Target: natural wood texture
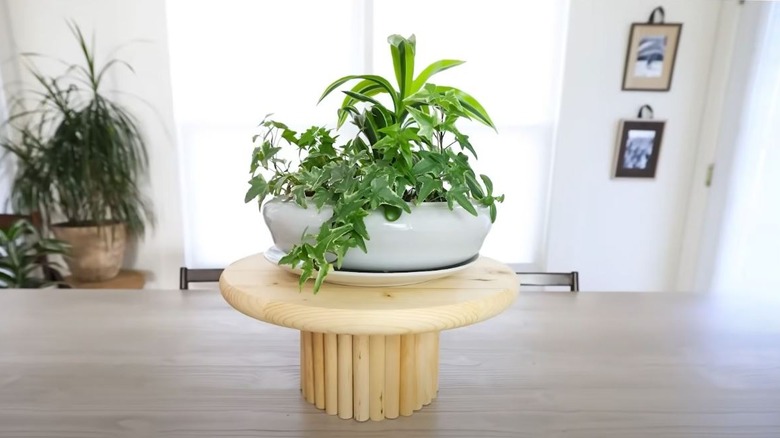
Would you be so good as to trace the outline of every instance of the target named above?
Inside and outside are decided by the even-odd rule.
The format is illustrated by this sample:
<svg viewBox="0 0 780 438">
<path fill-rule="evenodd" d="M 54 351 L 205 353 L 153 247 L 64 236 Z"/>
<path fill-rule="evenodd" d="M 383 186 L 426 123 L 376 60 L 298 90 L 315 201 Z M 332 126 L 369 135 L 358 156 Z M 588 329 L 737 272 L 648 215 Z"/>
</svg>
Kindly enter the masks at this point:
<svg viewBox="0 0 780 438">
<path fill-rule="evenodd" d="M 338 340 L 336 368 L 336 409 L 331 402 L 329 413 L 337 412 L 340 418 L 354 418 L 358 421 L 385 419 L 384 390 L 392 391 L 389 418 L 409 415 L 431 402 L 434 392 L 438 350 L 431 335 L 439 330 L 471 324 L 492 317 L 509 306 L 516 296 L 519 285 L 514 274 L 508 267 L 484 257 L 472 267 L 451 277 L 422 284 L 395 288 L 362 288 L 327 285 L 316 295 L 298 292 L 295 277 L 272 265 L 261 256 L 253 256 L 234 263 L 223 272 L 220 278 L 220 288 L 225 299 L 237 309 L 260 320 L 303 330 L 302 384 L 304 399 L 320 409 L 326 409 L 326 386 L 334 386 L 333 370 L 327 383 L 323 334 L 352 335 L 351 363 L 347 364 L 347 348 Z M 385 335 L 403 334 L 399 356 L 392 355 L 389 368 L 385 363 Z M 345 392 L 351 382 L 351 400 Z M 371 353 L 371 337 L 376 345 Z M 387 367 L 391 373 L 389 377 L 385 375 Z M 348 374 L 353 380 L 347 383 Z M 386 389 L 387 383 L 395 386 Z"/>
<path fill-rule="evenodd" d="M 432 350 L 433 358 L 432 362 L 433 366 L 431 384 L 431 394 L 432 400 L 436 398 L 438 393 L 439 385 L 439 365 L 440 343 L 439 341 L 440 337 L 440 333 L 436 332 L 433 336 L 433 340 L 434 346 Z"/>
<path fill-rule="evenodd" d="M 304 397 L 307 402 L 311 403 L 315 402 L 314 371 L 312 333 L 304 331 L 300 333 L 303 337 L 304 353 L 304 360 L 301 364 L 301 366 L 304 370 Z"/>
<path fill-rule="evenodd" d="M 386 336 L 374 335 L 370 337 L 369 355 L 370 369 L 370 384 L 370 390 L 369 400 L 370 412 L 370 419 L 374 421 L 379 421 L 385 419 L 384 408 L 385 380 L 386 366 L 385 360 L 386 340 Z"/>
<path fill-rule="evenodd" d="M 322 333 L 312 333 L 314 380 L 314 386 L 315 406 L 319 409 L 325 409 L 325 376 L 324 353 L 324 342 Z"/>
<path fill-rule="evenodd" d="M 385 337 L 385 381 L 384 404 L 385 417 L 391 419 L 399 417 L 400 399 L 400 355 L 401 335 L 390 335 Z"/>
<path fill-rule="evenodd" d="M 133 291 L 23 290 L 0 291 L 0 437 L 165 437 L 304 437 L 333 438 L 357 437 L 618 438 L 684 437 L 773 438 L 780 434 L 780 296 L 770 288 L 764 298 L 744 289 L 731 298 L 666 293 L 522 293 L 508 311 L 481 324 L 441 333 L 440 370 L 441 389 L 435 402 L 408 418 L 361 423 L 330 417 L 303 400 L 297 392 L 300 355 L 296 332 L 255 321 L 234 311 L 214 291 Z"/>
<path fill-rule="evenodd" d="M 300 332 L 299 340 L 300 348 L 300 357 L 299 366 L 300 376 L 299 385 L 301 393 L 305 399 L 305 386 L 306 372 L 304 364 L 306 360 L 305 357 L 305 353 L 304 332 Z"/>
<path fill-rule="evenodd" d="M 415 404 L 415 411 L 421 409 L 424 404 L 427 390 L 428 381 L 426 373 L 427 367 L 426 360 L 428 356 L 425 340 L 422 334 L 415 334 L 415 388 L 416 392 L 414 406 Z"/>
<path fill-rule="evenodd" d="M 353 336 L 353 400 L 354 418 L 358 421 L 365 421 L 369 419 L 370 411 L 369 407 L 370 385 L 369 340 L 369 336 L 365 335 Z"/>
<path fill-rule="evenodd" d="M 425 383 L 424 387 L 422 403 L 426 405 L 430 404 L 435 397 L 436 385 L 435 376 L 439 366 L 437 358 L 438 354 L 438 340 L 439 332 L 429 332 L 421 335 L 423 342 L 425 346 L 424 351 L 424 356 L 421 362 L 424 368 L 423 370 Z"/>
<path fill-rule="evenodd" d="M 326 405 L 325 410 L 328 415 L 336 415 L 338 412 L 338 398 L 337 394 L 338 382 L 338 346 L 336 334 L 324 334 L 325 366 L 325 391 Z"/>
<path fill-rule="evenodd" d="M 385 419 L 385 391 L 389 392 L 392 406 L 387 418 L 396 418 L 402 410 L 407 416 L 432 402 L 435 384 L 431 377 L 438 366 L 436 359 L 438 352 L 434 350 L 437 346 L 438 333 L 430 333 L 406 335 L 402 337 L 398 335 L 343 335 L 352 337 L 351 362 L 347 357 L 350 348 L 339 348 L 338 341 L 324 341 L 329 337 L 338 339 L 338 335 L 325 335 L 318 333 L 302 332 L 304 357 L 300 368 L 306 370 L 302 383 L 304 399 L 313 404 L 319 409 L 325 409 L 329 405 L 331 415 L 338 414 L 343 417 L 351 416 L 359 422 L 369 420 L 380 421 Z M 405 349 L 412 351 L 404 357 L 408 362 L 401 366 L 401 338 L 406 339 Z M 346 393 L 341 397 L 342 385 L 345 391 L 351 391 L 351 409 L 347 404 L 349 400 Z M 352 376 L 351 386 L 345 383 L 350 372 Z M 325 356 L 330 358 L 331 364 L 326 366 Z M 393 352 L 387 353 L 387 346 L 392 348 Z M 403 393 L 403 405 L 398 401 Z M 347 369 L 340 369 L 342 361 Z M 326 373 L 332 378 L 326 382 Z M 332 399 L 326 403 L 326 395 Z M 309 361 L 309 356 L 313 356 L 313 361 Z M 308 382 L 313 379 L 313 386 Z"/>
<path fill-rule="evenodd" d="M 78 280 L 70 276 L 65 277 L 64 281 L 73 288 L 84 289 L 143 289 L 145 284 L 145 276 L 141 271 L 127 270 L 121 270 L 117 276 L 108 280 L 96 282 L 86 282 Z"/>
<path fill-rule="evenodd" d="M 234 262 L 224 271 L 220 279 L 220 288 L 225 299 L 238 310 L 257 319 L 282 326 L 315 332 L 360 335 L 381 335 L 415 333 L 446 330 L 479 322 L 496 315 L 508 307 L 517 295 L 519 284 L 511 269 L 491 259 L 482 257 L 470 268 L 449 277 L 416 285 L 388 288 L 363 288 L 325 284 L 316 296 L 308 289 L 298 292 L 298 277 L 275 267 L 260 254 Z"/>
<path fill-rule="evenodd" d="M 416 406 L 416 360 L 415 355 L 416 349 L 415 334 L 401 336 L 400 351 L 400 385 L 399 400 L 400 398 L 399 411 L 400 415 L 405 416 L 411 416 Z"/>
<path fill-rule="evenodd" d="M 339 418 L 346 419 L 352 418 L 353 414 L 353 371 L 352 367 L 353 361 L 353 356 L 352 352 L 353 342 L 351 335 L 338 335 L 338 379 L 338 391 L 337 395 L 338 401 L 338 414 Z"/>
</svg>

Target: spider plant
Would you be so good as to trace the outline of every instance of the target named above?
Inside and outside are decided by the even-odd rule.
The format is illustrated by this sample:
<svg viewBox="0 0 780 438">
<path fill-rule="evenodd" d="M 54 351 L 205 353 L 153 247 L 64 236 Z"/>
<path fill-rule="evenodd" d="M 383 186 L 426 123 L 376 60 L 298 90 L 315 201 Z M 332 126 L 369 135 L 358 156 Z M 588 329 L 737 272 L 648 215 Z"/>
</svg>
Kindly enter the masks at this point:
<svg viewBox="0 0 780 438">
<path fill-rule="evenodd" d="M 145 142 L 137 121 L 127 109 L 104 94 L 102 90 L 107 73 L 114 67 L 121 65 L 133 70 L 127 63 L 113 58 L 99 67 L 95 59 L 94 41 L 88 44 L 80 28 L 72 22 L 70 28 L 79 46 L 83 63 L 69 65 L 61 76 L 47 77 L 31 62 L 28 67 L 39 88 L 16 97 L 8 125 L 12 128 L 10 135 L 0 141 L 0 146 L 17 158 L 17 171 L 13 178 L 12 202 L 19 211 L 42 211 L 49 222 L 63 221 L 65 226 L 89 226 L 124 223 L 130 233 L 143 236 L 147 223 L 153 223 L 153 216 L 149 202 L 138 188 L 139 178 L 147 171 L 148 159 Z"/>
<path fill-rule="evenodd" d="M 65 243 L 55 239 L 43 238 L 35 227 L 28 220 L 18 220 L 7 230 L 0 229 L 0 288 L 36 288 L 49 286 L 57 284 L 43 279 L 43 270 L 56 270 L 57 264 L 48 260 L 47 256 L 65 254 L 67 247 Z"/>
</svg>

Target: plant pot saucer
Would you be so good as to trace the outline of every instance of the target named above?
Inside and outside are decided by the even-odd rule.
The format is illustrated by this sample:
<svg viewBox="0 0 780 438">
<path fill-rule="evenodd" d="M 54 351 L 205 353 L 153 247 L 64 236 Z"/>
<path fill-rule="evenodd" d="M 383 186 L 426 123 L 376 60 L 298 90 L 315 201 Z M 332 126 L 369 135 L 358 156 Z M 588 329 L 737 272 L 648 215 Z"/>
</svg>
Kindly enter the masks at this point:
<svg viewBox="0 0 780 438">
<path fill-rule="evenodd" d="M 395 272 L 374 272 L 343 270 L 334 270 L 328 273 L 324 281 L 328 283 L 350 286 L 373 287 L 383 287 L 411 285 L 449 276 L 466 269 L 478 260 L 479 255 L 477 254 L 460 263 L 436 269 Z M 286 255 L 283 251 L 273 245 L 262 254 L 266 259 L 281 269 L 298 275 L 302 273 L 300 269 L 278 264 L 279 260 Z"/>
</svg>

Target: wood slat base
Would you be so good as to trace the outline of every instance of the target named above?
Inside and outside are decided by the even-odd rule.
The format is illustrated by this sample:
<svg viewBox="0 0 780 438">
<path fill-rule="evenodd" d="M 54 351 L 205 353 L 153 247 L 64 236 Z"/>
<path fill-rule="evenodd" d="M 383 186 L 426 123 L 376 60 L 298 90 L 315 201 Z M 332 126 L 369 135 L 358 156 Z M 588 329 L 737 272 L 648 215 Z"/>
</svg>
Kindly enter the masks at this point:
<svg viewBox="0 0 780 438">
<path fill-rule="evenodd" d="M 408 416 L 434 400 L 438 391 L 439 332 L 389 336 L 373 335 L 357 336 L 316 333 L 301 331 L 301 389 L 304 399 L 331 415 L 338 415 L 341 419 L 370 420 L 377 421 L 400 416 Z"/>
</svg>

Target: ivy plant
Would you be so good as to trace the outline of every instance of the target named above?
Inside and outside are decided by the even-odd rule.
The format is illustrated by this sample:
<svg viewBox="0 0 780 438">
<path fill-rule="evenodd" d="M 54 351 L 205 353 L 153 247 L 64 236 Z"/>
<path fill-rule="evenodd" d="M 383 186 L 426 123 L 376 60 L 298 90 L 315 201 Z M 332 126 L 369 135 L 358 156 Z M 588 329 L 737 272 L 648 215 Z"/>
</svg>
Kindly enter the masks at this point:
<svg viewBox="0 0 780 438">
<path fill-rule="evenodd" d="M 388 38 L 395 74 L 395 84 L 379 75 L 349 75 L 334 81 L 322 92 L 321 101 L 350 82 L 353 86 L 342 90 L 344 97 L 339 109 L 336 130 L 315 126 L 303 132 L 296 132 L 283 123 L 266 117 L 260 124 L 261 132 L 252 138 L 255 145 L 251 159 L 249 187 L 244 202 L 257 201 L 260 207 L 268 196 L 292 200 L 304 208 L 330 206 L 334 212 L 316 233 L 307 234 L 279 263 L 301 268 L 300 286 L 313 277 L 315 294 L 330 270 L 340 268 L 345 254 L 355 248 L 366 252 L 366 241 L 370 239 L 363 219 L 373 211 L 380 210 L 388 221 L 394 221 L 421 202 L 446 202 L 452 210 L 457 204 L 473 215 L 479 214 L 475 205 L 488 207 L 491 221 L 496 219 L 496 204 L 505 198 L 495 194 L 492 181 L 487 175 L 477 175 L 470 165 L 477 154 L 467 135 L 459 130 L 456 123 L 462 119 L 474 120 L 495 129 L 487 112 L 475 98 L 459 89 L 428 82 L 434 75 L 464 63 L 457 60 L 441 60 L 433 63 L 414 76 L 416 39 L 393 35 Z M 346 141 L 340 141 L 343 124 L 348 120 L 358 128 Z M 283 150 L 295 150 L 299 159 L 289 160 Z"/>
</svg>

